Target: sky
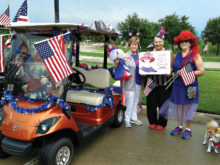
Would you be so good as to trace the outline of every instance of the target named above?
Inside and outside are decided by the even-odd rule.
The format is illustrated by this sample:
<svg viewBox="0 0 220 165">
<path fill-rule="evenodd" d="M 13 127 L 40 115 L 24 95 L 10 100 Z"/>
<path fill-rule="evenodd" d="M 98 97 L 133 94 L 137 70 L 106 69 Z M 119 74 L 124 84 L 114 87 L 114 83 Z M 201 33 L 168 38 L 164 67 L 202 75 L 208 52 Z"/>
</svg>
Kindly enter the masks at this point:
<svg viewBox="0 0 220 165">
<path fill-rule="evenodd" d="M 113 25 L 113 28 L 117 30 L 117 24 L 124 21 L 128 15 L 132 15 L 134 12 L 137 13 L 140 18 L 146 19 L 151 22 L 156 22 L 160 19 L 164 17 L 175 13 L 180 17 L 184 15 L 189 17 L 188 21 L 196 30 L 199 35 L 204 29 L 208 20 L 211 19 L 216 18 L 220 16 L 220 0 L 59 0 L 59 8 L 60 22 L 67 23 L 73 23 L 90 25 L 97 20 L 101 20 L 105 22 Z M 51 23 L 55 22 L 54 5 L 54 0 L 28 0 L 29 14 L 29 22 L 36 23 Z M 10 16 L 12 22 L 19 8 L 24 0 L 0 0 L 0 14 L 4 13 L 9 3 L 10 9 Z"/>
</svg>

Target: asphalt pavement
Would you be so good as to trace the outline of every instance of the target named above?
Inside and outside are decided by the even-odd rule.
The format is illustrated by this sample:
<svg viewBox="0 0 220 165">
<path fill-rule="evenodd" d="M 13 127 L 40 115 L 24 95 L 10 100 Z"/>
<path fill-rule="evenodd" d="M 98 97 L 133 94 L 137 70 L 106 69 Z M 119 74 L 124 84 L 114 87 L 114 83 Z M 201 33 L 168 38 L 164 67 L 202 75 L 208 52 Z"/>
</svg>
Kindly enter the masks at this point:
<svg viewBox="0 0 220 165">
<path fill-rule="evenodd" d="M 202 144 L 205 131 L 205 124 L 211 120 L 214 119 L 220 122 L 220 116 L 216 115 L 200 113 L 196 113 L 192 125 L 192 137 L 189 139 L 182 139 L 180 135 L 171 137 L 170 132 L 176 125 L 176 121 L 169 121 L 167 127 L 161 131 L 148 129 L 148 123 L 146 119 L 146 110 L 144 109 L 139 115 L 139 119 L 143 121 L 144 125 L 140 126 L 132 125 L 132 128 L 125 128 L 124 125 L 119 128 L 107 128 L 102 132 L 83 145 L 75 147 L 75 155 L 71 165 L 167 165 L 165 164 L 174 165 L 218 165 L 220 162 L 220 154 L 215 154 L 212 150 L 211 154 L 206 152 L 207 146 Z M 36 154 L 28 157 L 17 157 L 13 156 L 6 159 L 0 159 L 0 165 L 23 165 L 38 164 L 36 160 Z"/>
</svg>

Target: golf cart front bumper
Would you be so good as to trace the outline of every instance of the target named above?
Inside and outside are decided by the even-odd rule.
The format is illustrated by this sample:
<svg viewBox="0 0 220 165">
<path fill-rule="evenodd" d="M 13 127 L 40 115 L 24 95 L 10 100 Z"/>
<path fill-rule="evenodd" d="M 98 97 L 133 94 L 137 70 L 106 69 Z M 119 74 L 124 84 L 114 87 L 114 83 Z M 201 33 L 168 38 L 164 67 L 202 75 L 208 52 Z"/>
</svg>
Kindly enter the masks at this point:
<svg viewBox="0 0 220 165">
<path fill-rule="evenodd" d="M 32 142 L 26 142 L 13 139 L 7 137 L 3 137 L 1 143 L 1 150 L 6 153 L 10 155 L 20 156 L 24 156 L 28 154 L 32 151 Z"/>
</svg>

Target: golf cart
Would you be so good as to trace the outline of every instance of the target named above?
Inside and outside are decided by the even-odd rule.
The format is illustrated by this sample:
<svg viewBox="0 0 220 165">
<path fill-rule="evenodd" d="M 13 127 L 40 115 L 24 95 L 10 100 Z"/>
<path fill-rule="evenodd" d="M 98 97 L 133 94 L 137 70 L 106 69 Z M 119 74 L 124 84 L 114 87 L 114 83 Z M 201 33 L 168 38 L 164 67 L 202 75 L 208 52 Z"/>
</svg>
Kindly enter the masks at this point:
<svg viewBox="0 0 220 165">
<path fill-rule="evenodd" d="M 1 89 L 2 97 L 0 111 L 0 158 L 6 157 L 10 155 L 24 156 L 33 152 L 39 153 L 39 163 L 47 165 L 62 164 L 66 165 L 71 164 L 74 153 L 74 144 L 81 144 L 88 140 L 102 128 L 109 126 L 118 127 L 122 125 L 124 114 L 124 108 L 121 104 L 121 96 L 118 94 L 113 94 L 110 82 L 111 78 L 110 72 L 107 68 L 107 57 L 106 44 L 104 50 L 103 66 L 96 69 L 89 70 L 80 67 L 79 55 L 80 45 L 80 37 L 84 35 L 91 36 L 96 36 L 105 35 L 105 44 L 110 38 L 114 38 L 118 35 L 114 32 L 100 31 L 92 30 L 85 26 L 81 27 L 76 24 L 53 24 L 38 24 L 16 25 L 10 26 L 3 30 L 10 30 L 12 35 L 12 45 L 5 55 L 6 71 L 0 75 L 0 84 L 3 88 Z M 54 82 L 37 51 L 34 46 L 34 43 L 53 37 L 53 30 L 58 30 L 63 33 L 67 31 L 72 33 L 70 40 L 65 42 L 65 56 L 68 62 L 72 63 L 72 55 L 73 45 L 76 44 L 76 48 L 75 63 L 73 68 L 73 73 L 58 83 Z"/>
</svg>

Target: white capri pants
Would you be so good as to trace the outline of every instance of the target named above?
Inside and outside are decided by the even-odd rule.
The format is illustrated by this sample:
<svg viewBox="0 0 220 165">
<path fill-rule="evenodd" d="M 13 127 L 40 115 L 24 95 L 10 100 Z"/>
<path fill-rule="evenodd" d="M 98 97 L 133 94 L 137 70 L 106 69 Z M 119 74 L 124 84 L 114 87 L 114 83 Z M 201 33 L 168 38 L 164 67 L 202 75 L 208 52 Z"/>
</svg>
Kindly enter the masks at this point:
<svg viewBox="0 0 220 165">
<path fill-rule="evenodd" d="M 133 91 L 125 91 L 125 99 L 126 105 L 125 118 L 125 122 L 130 122 L 130 120 L 137 120 L 137 108 L 138 102 L 140 95 L 141 89 L 141 85 L 137 85 L 137 83 L 135 86 L 135 90 Z"/>
</svg>

